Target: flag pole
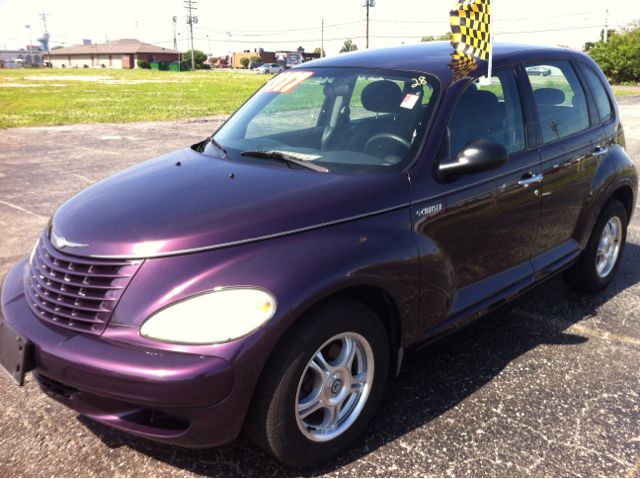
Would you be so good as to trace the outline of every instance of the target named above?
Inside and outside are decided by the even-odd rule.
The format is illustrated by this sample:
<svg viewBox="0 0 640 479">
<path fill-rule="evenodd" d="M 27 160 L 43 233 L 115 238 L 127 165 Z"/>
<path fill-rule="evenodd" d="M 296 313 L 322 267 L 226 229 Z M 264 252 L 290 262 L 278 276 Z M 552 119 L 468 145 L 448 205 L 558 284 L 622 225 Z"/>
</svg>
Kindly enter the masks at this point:
<svg viewBox="0 0 640 479">
<path fill-rule="evenodd" d="M 480 80 L 481 85 L 488 86 L 492 85 L 492 74 L 493 52 L 493 27 L 494 21 L 493 10 L 493 6 L 491 0 L 488 0 L 489 8 L 489 14 L 490 18 L 489 27 L 490 30 L 489 35 L 489 49 L 488 68 L 487 77 L 481 77 Z"/>
</svg>

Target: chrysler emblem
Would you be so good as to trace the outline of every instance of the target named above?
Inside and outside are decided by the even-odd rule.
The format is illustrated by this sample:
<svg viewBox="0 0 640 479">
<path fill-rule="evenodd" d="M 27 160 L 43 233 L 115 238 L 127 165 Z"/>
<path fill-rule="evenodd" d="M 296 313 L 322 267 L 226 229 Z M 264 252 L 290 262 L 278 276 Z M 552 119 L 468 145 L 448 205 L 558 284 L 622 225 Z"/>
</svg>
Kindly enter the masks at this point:
<svg viewBox="0 0 640 479">
<path fill-rule="evenodd" d="M 88 247 L 88 244 L 83 244 L 75 243 L 68 241 L 63 237 L 59 237 L 52 229 L 51 237 L 53 245 L 58 249 L 62 249 L 65 247 L 70 247 L 74 248 L 83 247 Z"/>
</svg>

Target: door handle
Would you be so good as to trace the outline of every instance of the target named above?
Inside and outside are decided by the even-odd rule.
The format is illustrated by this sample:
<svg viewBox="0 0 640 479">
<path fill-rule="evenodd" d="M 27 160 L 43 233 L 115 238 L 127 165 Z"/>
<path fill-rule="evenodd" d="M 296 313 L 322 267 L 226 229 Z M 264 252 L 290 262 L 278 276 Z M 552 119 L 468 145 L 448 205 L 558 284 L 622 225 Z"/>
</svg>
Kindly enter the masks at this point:
<svg viewBox="0 0 640 479">
<path fill-rule="evenodd" d="M 597 146 L 593 154 L 593 156 L 600 156 L 604 155 L 608 153 L 608 149 L 607 147 L 601 148 L 603 147 Z"/>
<path fill-rule="evenodd" d="M 534 175 L 531 173 L 527 174 L 528 175 L 533 175 L 529 177 L 521 179 L 518 183 L 519 185 L 524 187 L 527 188 L 532 184 L 541 182 L 543 178 L 543 174 Z"/>
</svg>

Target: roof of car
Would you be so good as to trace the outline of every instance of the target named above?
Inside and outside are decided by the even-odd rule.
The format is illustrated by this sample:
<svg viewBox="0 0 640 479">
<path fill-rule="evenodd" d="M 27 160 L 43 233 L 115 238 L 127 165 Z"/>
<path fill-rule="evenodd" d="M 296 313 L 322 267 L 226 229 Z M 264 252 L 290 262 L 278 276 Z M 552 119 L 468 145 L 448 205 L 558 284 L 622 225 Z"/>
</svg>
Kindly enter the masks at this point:
<svg viewBox="0 0 640 479">
<path fill-rule="evenodd" d="M 421 71 L 433 73 L 440 77 L 446 84 L 452 79 L 452 73 L 448 66 L 451 62 L 451 54 L 455 51 L 449 42 L 425 42 L 423 43 L 387 48 L 352 52 L 309 62 L 296 68 L 323 67 L 347 67 L 380 68 Z M 550 58 L 562 56 L 566 57 L 572 55 L 567 49 L 523 44 L 496 42 L 494 46 L 494 67 L 499 67 L 505 60 L 511 62 L 519 61 L 521 55 L 523 60 L 534 58 Z M 488 63 L 483 61 L 478 61 L 478 67 L 473 75 L 486 73 Z"/>
</svg>

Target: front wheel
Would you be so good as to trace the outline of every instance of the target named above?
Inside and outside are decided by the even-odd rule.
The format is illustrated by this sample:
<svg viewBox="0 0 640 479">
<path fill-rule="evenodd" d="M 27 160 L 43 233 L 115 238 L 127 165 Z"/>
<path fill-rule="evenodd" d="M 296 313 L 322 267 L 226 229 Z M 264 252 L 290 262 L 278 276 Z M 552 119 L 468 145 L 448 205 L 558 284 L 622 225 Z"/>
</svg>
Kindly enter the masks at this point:
<svg viewBox="0 0 640 479">
<path fill-rule="evenodd" d="M 591 293 L 601 292 L 612 280 L 615 275 L 620 264 L 626 242 L 627 226 L 628 219 L 626 209 L 618 200 L 611 200 L 603 209 L 595 225 L 586 247 L 577 262 L 562 275 L 568 284 L 575 289 Z"/>
<path fill-rule="evenodd" d="M 246 430 L 255 442 L 282 461 L 295 467 L 308 467 L 324 462 L 348 448 L 364 431 L 380 403 L 388 375 L 389 347 L 385 329 L 377 315 L 362 303 L 347 298 L 332 301 L 314 310 L 287 333 L 266 365 L 247 417 Z"/>
</svg>

